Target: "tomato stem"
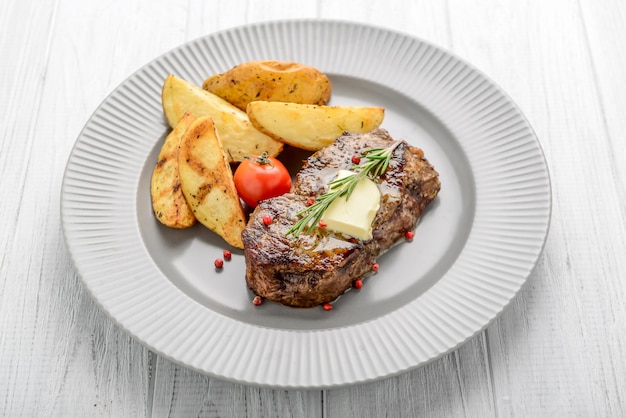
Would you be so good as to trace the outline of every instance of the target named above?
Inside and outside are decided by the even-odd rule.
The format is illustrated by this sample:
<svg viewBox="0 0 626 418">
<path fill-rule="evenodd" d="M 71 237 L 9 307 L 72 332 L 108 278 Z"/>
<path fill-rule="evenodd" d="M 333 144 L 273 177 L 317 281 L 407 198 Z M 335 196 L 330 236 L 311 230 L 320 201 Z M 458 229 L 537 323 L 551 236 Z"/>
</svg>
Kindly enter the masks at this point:
<svg viewBox="0 0 626 418">
<path fill-rule="evenodd" d="M 244 158 L 255 162 L 259 164 L 260 165 L 268 165 L 273 166 L 273 165 L 269 157 L 267 152 L 266 151 L 261 154 L 261 155 L 254 158 L 248 157 L 244 157 Z"/>
</svg>

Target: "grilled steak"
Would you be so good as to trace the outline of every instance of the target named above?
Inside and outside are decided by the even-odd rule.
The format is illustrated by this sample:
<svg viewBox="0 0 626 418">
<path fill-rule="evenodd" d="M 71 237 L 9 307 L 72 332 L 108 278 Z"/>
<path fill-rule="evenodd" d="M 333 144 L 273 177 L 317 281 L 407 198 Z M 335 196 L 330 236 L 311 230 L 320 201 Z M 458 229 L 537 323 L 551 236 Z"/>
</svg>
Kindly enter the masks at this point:
<svg viewBox="0 0 626 418">
<path fill-rule="evenodd" d="M 379 129 L 367 134 L 345 134 L 328 147 L 318 151 L 307 159 L 297 176 L 292 192 L 282 196 L 262 201 L 251 215 L 249 222 L 242 235 L 246 262 L 246 283 L 253 293 L 269 300 L 296 307 L 311 307 L 333 301 L 351 287 L 354 280 L 369 273 L 376 257 L 404 238 L 406 232 L 414 229 L 422 212 L 436 196 L 440 188 L 438 174 L 425 158 L 422 151 L 402 141 L 394 151 L 388 169 L 377 181 L 381 194 L 381 204 L 373 223 L 373 236 L 371 240 L 364 241 L 328 230 L 317 228 L 309 235 L 301 234 L 296 238 L 285 234 L 298 219 L 295 214 L 306 206 L 307 197 L 317 196 L 325 192 L 328 184 L 341 169 L 350 169 L 352 156 L 370 148 L 390 146 L 394 141 L 385 130 Z M 263 219 L 268 214 L 272 219 L 271 225 L 265 225 Z"/>
</svg>

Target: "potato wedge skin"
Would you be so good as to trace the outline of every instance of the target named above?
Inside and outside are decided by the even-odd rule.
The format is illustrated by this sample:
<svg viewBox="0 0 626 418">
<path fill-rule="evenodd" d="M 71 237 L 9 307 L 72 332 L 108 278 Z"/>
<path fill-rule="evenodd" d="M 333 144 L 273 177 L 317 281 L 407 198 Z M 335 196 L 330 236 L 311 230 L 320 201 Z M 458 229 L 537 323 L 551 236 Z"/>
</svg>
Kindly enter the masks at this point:
<svg viewBox="0 0 626 418">
<path fill-rule="evenodd" d="M 217 129 L 224 148 L 229 161 L 242 161 L 246 156 L 257 155 L 267 152 L 269 156 L 277 156 L 283 149 L 282 143 L 262 133 L 253 127 L 245 112 L 232 105 L 223 99 L 187 81 L 170 74 L 165 80 L 162 91 L 162 104 L 165 117 L 171 127 L 175 127 L 185 113 L 189 113 L 196 118 L 207 116 L 211 117 Z"/>
<path fill-rule="evenodd" d="M 247 108 L 248 117 L 254 126 L 262 132 L 284 143 L 301 149 L 315 151 L 329 145 L 345 132 L 367 133 L 379 127 L 383 123 L 385 111 L 383 107 L 346 106 L 324 106 L 263 101 L 254 101 L 249 104 Z"/>
<path fill-rule="evenodd" d="M 244 111 L 251 101 L 261 100 L 323 105 L 327 104 L 331 97 L 332 87 L 330 80 L 325 74 L 313 67 L 294 62 L 261 60 L 245 62 L 232 68 L 224 73 L 212 75 L 203 82 L 204 89 L 217 95 Z"/>
<path fill-rule="evenodd" d="M 181 189 L 178 167 L 178 149 L 182 137 L 194 119 L 190 114 L 185 114 L 181 120 L 167 136 L 160 150 L 151 178 L 151 196 L 152 206 L 155 216 L 163 225 L 177 229 L 184 229 L 193 226 L 197 221 Z"/>
<path fill-rule="evenodd" d="M 228 159 L 223 150 L 215 125 L 210 117 L 201 117 L 194 121 L 182 137 L 178 154 L 179 169 L 181 186 L 183 193 L 195 216 L 199 222 L 222 237 L 229 244 L 237 248 L 243 248 L 241 234 L 246 224 L 246 218 L 234 184 L 232 171 Z"/>
</svg>

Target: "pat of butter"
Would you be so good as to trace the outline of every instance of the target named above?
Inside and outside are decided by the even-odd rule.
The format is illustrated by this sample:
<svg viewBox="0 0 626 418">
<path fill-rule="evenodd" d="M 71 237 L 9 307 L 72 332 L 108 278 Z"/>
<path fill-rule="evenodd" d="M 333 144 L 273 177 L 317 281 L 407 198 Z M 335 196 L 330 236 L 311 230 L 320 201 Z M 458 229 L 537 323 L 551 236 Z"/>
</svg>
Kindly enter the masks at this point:
<svg viewBox="0 0 626 418">
<path fill-rule="evenodd" d="M 326 224 L 328 229 L 354 237 L 363 240 L 368 240 L 372 238 L 372 223 L 380 206 L 380 200 L 381 194 L 376 184 L 368 178 L 364 178 L 356 185 L 348 199 L 344 196 L 336 199 L 328 208 L 323 215 L 323 220 Z M 340 170 L 336 178 L 342 178 L 355 174 L 347 170 Z"/>
</svg>

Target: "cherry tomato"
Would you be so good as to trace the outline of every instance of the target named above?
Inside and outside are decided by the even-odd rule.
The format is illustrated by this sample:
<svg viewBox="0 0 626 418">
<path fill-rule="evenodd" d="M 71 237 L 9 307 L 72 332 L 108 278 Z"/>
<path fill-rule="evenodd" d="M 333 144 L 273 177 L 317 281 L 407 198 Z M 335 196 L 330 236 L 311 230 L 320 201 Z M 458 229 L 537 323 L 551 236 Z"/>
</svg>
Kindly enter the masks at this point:
<svg viewBox="0 0 626 418">
<path fill-rule="evenodd" d="M 252 208 L 256 207 L 259 201 L 284 194 L 290 191 L 292 185 L 290 173 L 280 161 L 273 157 L 268 157 L 265 153 L 260 156 L 246 159 L 239 164 L 234 174 L 234 183 L 239 195 L 246 204 Z"/>
</svg>

